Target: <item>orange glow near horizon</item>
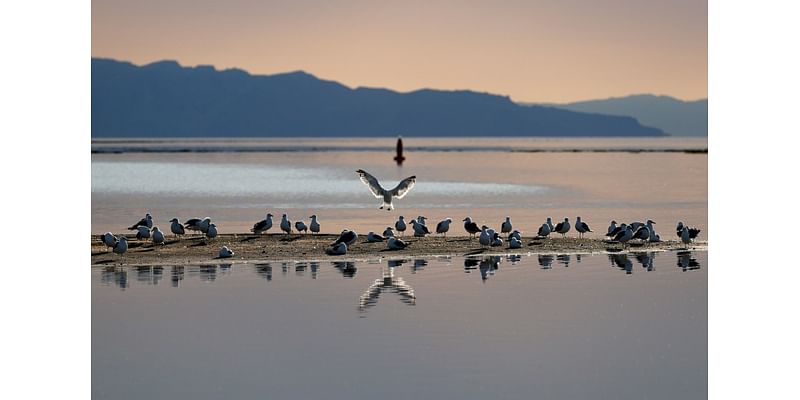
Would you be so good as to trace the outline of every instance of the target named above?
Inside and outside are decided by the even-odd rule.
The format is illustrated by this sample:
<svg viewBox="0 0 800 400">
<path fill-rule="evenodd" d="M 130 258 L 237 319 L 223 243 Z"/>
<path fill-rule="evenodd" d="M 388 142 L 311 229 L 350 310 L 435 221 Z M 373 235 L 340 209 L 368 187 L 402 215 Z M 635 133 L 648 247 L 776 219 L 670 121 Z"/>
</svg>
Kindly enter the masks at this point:
<svg viewBox="0 0 800 400">
<path fill-rule="evenodd" d="M 290 2 L 242 0 L 225 1 L 189 0 L 153 1 L 93 0 L 92 5 L 92 57 L 106 57 L 143 64 L 161 60 L 175 60 L 184 65 L 212 64 L 219 69 L 238 67 L 254 74 L 269 74 L 300 70 L 353 87 L 383 87 L 404 92 L 424 88 L 473 90 L 511 96 L 514 101 L 543 102 L 565 102 L 645 93 L 662 94 L 688 100 L 707 97 L 707 1 L 572 0 L 557 2 L 523 1 L 480 2 L 476 1 L 410 1 L 394 2 L 301 0 Z"/>
</svg>

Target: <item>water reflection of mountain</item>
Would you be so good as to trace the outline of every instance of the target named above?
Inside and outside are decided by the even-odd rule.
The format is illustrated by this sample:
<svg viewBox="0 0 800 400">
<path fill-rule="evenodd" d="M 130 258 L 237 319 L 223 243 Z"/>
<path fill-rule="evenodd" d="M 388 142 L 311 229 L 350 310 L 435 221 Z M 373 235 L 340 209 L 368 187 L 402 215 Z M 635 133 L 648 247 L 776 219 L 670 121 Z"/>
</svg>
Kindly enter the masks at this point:
<svg viewBox="0 0 800 400">
<path fill-rule="evenodd" d="M 693 270 L 697 270 L 701 268 L 700 263 L 693 257 L 693 253 L 690 251 L 679 251 L 677 254 L 677 266 L 683 270 L 684 272 Z"/>
<path fill-rule="evenodd" d="M 359 311 L 364 312 L 375 306 L 383 293 L 394 293 L 398 295 L 400 300 L 405 304 L 412 306 L 416 304 L 416 297 L 413 288 L 404 281 L 402 277 L 395 276 L 395 272 L 396 268 L 387 266 L 386 268 L 382 268 L 382 277 L 374 281 L 365 291 L 361 296 L 359 300 Z"/>
</svg>

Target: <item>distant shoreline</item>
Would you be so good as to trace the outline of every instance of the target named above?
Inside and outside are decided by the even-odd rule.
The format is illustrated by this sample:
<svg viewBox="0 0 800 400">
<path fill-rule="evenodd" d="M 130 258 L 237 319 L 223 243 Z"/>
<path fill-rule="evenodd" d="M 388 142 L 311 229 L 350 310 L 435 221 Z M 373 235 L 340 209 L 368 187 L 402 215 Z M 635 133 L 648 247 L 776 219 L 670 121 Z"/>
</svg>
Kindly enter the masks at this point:
<svg viewBox="0 0 800 400">
<path fill-rule="evenodd" d="M 222 234 L 212 240 L 205 240 L 200 234 L 176 240 L 170 237 L 165 245 L 155 245 L 150 241 L 129 239 L 129 250 L 123 255 L 114 254 L 111 249 L 100 243 L 97 235 L 91 236 L 91 266 L 181 265 L 212 264 L 238 262 L 253 263 L 283 261 L 354 261 L 381 258 L 427 258 L 441 256 L 470 256 L 550 254 L 634 253 L 641 252 L 683 250 L 685 246 L 681 242 L 671 240 L 657 243 L 630 243 L 624 250 L 620 244 L 607 242 L 599 238 L 553 237 L 538 240 L 531 237 L 523 237 L 523 247 L 519 249 L 509 249 L 507 244 L 496 247 L 482 247 L 476 238 L 472 239 L 466 236 L 416 238 L 408 236 L 401 238 L 411 244 L 406 250 L 393 251 L 387 250 L 385 242 L 366 243 L 366 237 L 360 237 L 344 256 L 328 256 L 324 250 L 339 236 L 334 234 L 308 235 L 274 233 L 261 235 L 245 234 Z M 235 252 L 234 257 L 221 259 L 217 255 L 222 246 L 227 246 Z M 698 242 L 689 246 L 690 250 L 707 251 L 708 242 Z"/>
</svg>

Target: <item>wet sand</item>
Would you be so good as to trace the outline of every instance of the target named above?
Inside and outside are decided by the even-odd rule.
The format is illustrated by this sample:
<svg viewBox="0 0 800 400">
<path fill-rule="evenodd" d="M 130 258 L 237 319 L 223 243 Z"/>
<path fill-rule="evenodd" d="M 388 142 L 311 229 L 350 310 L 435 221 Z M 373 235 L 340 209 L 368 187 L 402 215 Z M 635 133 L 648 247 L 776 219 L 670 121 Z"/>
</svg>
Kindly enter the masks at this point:
<svg viewBox="0 0 800 400">
<path fill-rule="evenodd" d="M 472 239 L 466 236 L 417 238 L 408 236 L 401 238 L 410 244 L 407 249 L 394 251 L 386 249 L 386 242 L 366 243 L 366 236 L 360 236 L 356 243 L 350 247 L 346 255 L 335 256 L 327 255 L 325 250 L 339 235 L 325 234 L 318 235 L 252 234 L 221 234 L 211 241 L 199 235 L 182 238 L 178 240 L 170 238 L 164 245 L 156 245 L 149 241 L 129 240 L 129 250 L 123 255 L 114 254 L 111 249 L 102 244 L 95 234 L 91 239 L 91 265 L 179 265 L 230 262 L 286 261 L 297 260 L 362 260 L 380 258 L 407 258 L 411 257 L 488 255 L 503 254 L 556 254 L 661 251 L 682 249 L 686 247 L 682 242 L 670 240 L 658 243 L 630 243 L 625 246 L 596 238 L 552 237 L 545 239 L 536 239 L 532 237 L 523 237 L 523 248 L 510 250 L 505 242 L 503 247 L 482 247 L 476 238 Z M 219 259 L 218 254 L 222 246 L 227 246 L 235 252 L 232 258 Z M 689 246 L 691 250 L 707 250 L 707 242 L 698 241 Z"/>
</svg>

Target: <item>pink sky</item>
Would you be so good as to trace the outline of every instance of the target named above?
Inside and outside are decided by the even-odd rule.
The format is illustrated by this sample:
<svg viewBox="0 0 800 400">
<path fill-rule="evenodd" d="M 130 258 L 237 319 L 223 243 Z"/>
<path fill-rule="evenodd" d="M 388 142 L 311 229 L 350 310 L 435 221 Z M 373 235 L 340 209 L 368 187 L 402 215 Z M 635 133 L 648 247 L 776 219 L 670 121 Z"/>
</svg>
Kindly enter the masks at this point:
<svg viewBox="0 0 800 400">
<path fill-rule="evenodd" d="M 188 0 L 93 0 L 92 5 L 92 57 L 110 57 L 142 64 L 169 58 L 185 65 L 209 64 L 221 68 L 239 67 L 257 75 L 300 70 L 350 86 L 384 87 L 405 92 L 421 88 L 468 89 L 508 95 L 515 101 L 564 102 L 641 93 L 664 94 L 687 100 L 707 97 L 707 1 L 579 0 L 543 1 L 323 1 L 319 0 L 279 1 L 234 0 L 228 1 Z"/>
</svg>

